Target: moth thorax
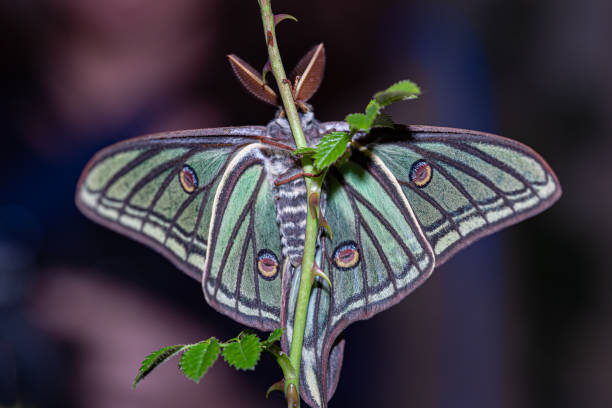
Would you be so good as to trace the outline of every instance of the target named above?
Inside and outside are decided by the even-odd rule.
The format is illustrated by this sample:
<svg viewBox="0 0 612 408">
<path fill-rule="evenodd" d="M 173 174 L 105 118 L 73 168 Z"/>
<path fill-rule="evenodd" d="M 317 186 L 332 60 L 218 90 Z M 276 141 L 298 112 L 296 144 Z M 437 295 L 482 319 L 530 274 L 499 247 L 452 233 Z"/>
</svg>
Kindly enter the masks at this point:
<svg viewBox="0 0 612 408">
<path fill-rule="evenodd" d="M 286 118 L 277 118 L 268 123 L 267 128 L 267 136 L 276 139 L 282 140 L 291 144 L 294 145 L 294 140 L 290 125 Z M 307 142 L 310 145 L 316 144 L 320 138 L 319 135 L 319 123 L 315 120 L 313 112 L 299 113 L 301 125 Z"/>
</svg>

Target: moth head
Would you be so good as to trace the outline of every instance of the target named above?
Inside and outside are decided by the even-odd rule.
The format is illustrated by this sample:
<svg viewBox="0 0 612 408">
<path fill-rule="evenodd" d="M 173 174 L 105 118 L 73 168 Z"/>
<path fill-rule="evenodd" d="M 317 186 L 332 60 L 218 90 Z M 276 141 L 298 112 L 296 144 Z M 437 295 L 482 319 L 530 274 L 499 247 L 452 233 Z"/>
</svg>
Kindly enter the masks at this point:
<svg viewBox="0 0 612 408">
<path fill-rule="evenodd" d="M 267 128 L 267 134 L 269 137 L 288 142 L 292 142 L 293 138 L 290 126 L 288 120 L 285 118 L 276 118 L 268 123 Z"/>
</svg>

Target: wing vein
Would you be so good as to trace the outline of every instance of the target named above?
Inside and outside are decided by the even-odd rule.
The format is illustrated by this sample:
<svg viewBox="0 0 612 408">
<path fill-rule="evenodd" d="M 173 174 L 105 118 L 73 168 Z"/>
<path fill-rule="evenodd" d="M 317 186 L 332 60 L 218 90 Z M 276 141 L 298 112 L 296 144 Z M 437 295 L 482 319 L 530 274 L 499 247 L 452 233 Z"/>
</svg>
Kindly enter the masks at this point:
<svg viewBox="0 0 612 408">
<path fill-rule="evenodd" d="M 531 184 L 526 178 L 511 167 L 488 154 L 472 146 L 463 143 L 451 142 L 451 144 L 455 146 L 460 150 L 473 155 L 480 158 L 486 162 L 500 168 L 515 178 L 521 181 L 536 197 L 540 198 L 539 196 Z"/>
<path fill-rule="evenodd" d="M 143 152 L 126 164 L 108 180 L 106 184 L 100 191 L 100 197 L 106 197 L 106 194 L 116 181 L 122 177 L 130 171 L 136 166 L 142 163 L 148 159 L 154 156 L 157 152 L 152 150 L 148 150 Z M 98 201 L 97 206 L 99 205 L 100 201 Z"/>
<path fill-rule="evenodd" d="M 436 160 L 447 164 L 473 177 L 495 192 L 504 202 L 507 207 L 511 209 L 512 212 L 515 212 L 513 207 L 507 197 L 505 193 L 490 180 L 472 168 L 460 162 L 440 154 L 411 145 L 409 148 L 426 158 L 429 159 L 430 163 Z"/>
<path fill-rule="evenodd" d="M 383 224 L 409 257 L 411 261 L 421 273 L 423 272 L 414 255 L 410 250 L 405 244 L 402 239 L 397 232 L 387 221 L 377 209 L 373 207 L 373 205 L 364 198 L 356 191 L 349 186 L 345 185 L 345 188 L 351 191 L 351 193 L 370 211 Z"/>
<path fill-rule="evenodd" d="M 409 188 L 418 195 L 432 205 L 435 209 L 439 211 L 445 220 L 449 222 L 449 223 L 454 229 L 458 229 L 457 225 L 450 212 L 445 209 L 434 199 L 430 195 L 423 191 L 419 188 L 413 185 L 413 183 L 400 180 L 398 180 L 399 183 Z"/>
</svg>

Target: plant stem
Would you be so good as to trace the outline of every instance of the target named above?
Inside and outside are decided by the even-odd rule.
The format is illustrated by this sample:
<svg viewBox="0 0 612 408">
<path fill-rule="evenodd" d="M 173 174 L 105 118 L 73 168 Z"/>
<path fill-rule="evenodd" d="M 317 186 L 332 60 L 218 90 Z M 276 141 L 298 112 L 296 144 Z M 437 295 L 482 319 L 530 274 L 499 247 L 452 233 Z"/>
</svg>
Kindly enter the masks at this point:
<svg viewBox="0 0 612 408">
<path fill-rule="evenodd" d="M 304 333 L 308 306 L 312 285 L 311 274 L 314 261 L 316 246 L 316 239 L 318 231 L 318 219 L 311 209 L 311 205 L 307 205 L 308 210 L 306 224 L 305 239 L 300 282 L 291 342 L 290 361 L 295 370 L 296 376 L 285 383 L 286 396 L 289 397 L 287 391 L 292 383 L 299 391 L 299 377 Z M 275 32 L 274 16 L 272 12 L 270 0 L 258 0 L 260 7 L 271 68 L 277 83 L 287 118 L 289 122 L 297 148 L 308 147 L 302 128 L 296 105 L 294 101 L 290 84 L 287 80 L 278 47 Z M 313 178 L 305 176 L 305 181 L 307 193 L 307 199 L 314 193 L 320 193 L 322 177 Z M 311 157 L 302 157 L 302 165 L 304 173 L 313 173 L 313 165 Z M 297 402 L 299 406 L 299 396 Z"/>
</svg>

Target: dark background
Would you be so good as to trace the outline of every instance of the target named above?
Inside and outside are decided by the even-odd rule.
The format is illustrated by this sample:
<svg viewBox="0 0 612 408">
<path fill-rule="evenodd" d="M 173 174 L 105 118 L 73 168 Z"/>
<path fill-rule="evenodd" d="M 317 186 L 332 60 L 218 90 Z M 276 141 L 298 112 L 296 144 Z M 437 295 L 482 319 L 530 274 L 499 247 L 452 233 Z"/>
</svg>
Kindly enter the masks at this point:
<svg viewBox="0 0 612 408">
<path fill-rule="evenodd" d="M 473 244 L 435 272 L 428 282 L 397 306 L 371 320 L 348 327 L 343 374 L 331 406 L 484 407 L 612 407 L 612 300 L 611 251 L 612 165 L 612 4 L 609 0 L 559 1 L 494 0 L 446 1 L 275 1 L 274 10 L 294 14 L 300 23 L 285 22 L 276 30 L 287 70 L 315 43 L 324 42 L 328 54 L 326 76 L 321 89 L 312 99 L 319 120 L 340 120 L 348 113 L 362 110 L 372 94 L 400 79 L 411 78 L 423 88 L 422 98 L 393 107 L 391 112 L 397 122 L 471 128 L 501 134 L 527 144 L 543 155 L 558 175 L 565 192 L 560 201 L 543 214 Z M 57 407 L 282 406 L 280 394 L 264 400 L 265 388 L 280 378 L 280 372 L 266 356 L 255 373 L 234 372 L 218 362 L 199 386 L 181 377 L 174 362 L 161 367 L 133 391 L 130 384 L 144 355 L 163 345 L 196 341 L 209 336 L 229 339 L 241 328 L 206 305 L 199 285 L 151 250 L 96 225 L 77 212 L 72 200 L 77 179 L 86 162 L 100 147 L 147 132 L 186 128 L 267 123 L 275 111 L 246 94 L 232 74 L 224 55 L 234 52 L 256 67 L 264 66 L 266 50 L 256 1 L 173 0 L 24 0 L 0 3 L 0 122 L 2 126 L 0 202 L 0 406 Z"/>
</svg>

